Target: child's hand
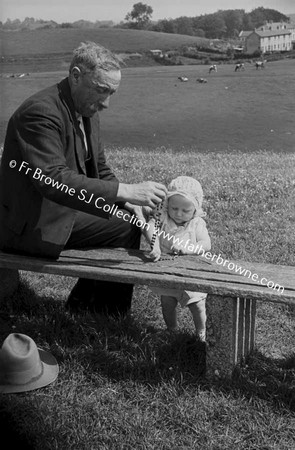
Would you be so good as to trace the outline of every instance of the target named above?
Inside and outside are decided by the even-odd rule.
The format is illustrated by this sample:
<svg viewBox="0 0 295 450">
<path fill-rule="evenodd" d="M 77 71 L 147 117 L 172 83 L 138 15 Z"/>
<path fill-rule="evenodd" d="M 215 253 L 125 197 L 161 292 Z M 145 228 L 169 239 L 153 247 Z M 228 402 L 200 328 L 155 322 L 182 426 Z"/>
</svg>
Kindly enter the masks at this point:
<svg viewBox="0 0 295 450">
<path fill-rule="evenodd" d="M 151 215 L 154 210 L 151 207 L 145 206 L 140 207 L 142 208 L 142 213 L 145 219 L 145 220 L 149 220 L 149 219 Z"/>
<path fill-rule="evenodd" d="M 154 262 L 156 262 L 160 260 L 161 256 L 161 251 L 159 247 L 157 246 L 155 246 L 148 255 L 153 261 Z"/>
<path fill-rule="evenodd" d="M 132 203 L 126 202 L 124 206 L 124 207 L 132 213 L 140 220 L 145 224 L 146 223 L 146 219 L 144 216 L 143 208 L 141 206 L 130 204 Z"/>
<path fill-rule="evenodd" d="M 186 254 L 185 248 L 184 250 L 182 246 L 179 246 L 175 245 L 171 247 L 171 251 L 175 254 L 179 255 L 183 255 Z"/>
</svg>

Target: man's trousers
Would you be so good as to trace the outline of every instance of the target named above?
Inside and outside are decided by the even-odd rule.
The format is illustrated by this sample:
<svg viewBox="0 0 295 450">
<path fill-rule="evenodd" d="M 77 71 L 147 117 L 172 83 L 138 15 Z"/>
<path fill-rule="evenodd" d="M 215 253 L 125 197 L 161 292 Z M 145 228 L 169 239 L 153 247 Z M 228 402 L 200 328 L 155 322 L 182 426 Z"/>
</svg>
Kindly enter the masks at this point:
<svg viewBox="0 0 295 450">
<path fill-rule="evenodd" d="M 130 212 L 123 210 L 124 217 L 119 218 L 115 215 L 112 215 L 109 220 L 78 211 L 77 212 L 75 223 L 70 237 L 66 244 L 65 249 L 81 249 L 105 247 L 139 249 L 141 232 L 139 227 L 127 221 L 127 217 L 131 218 Z M 99 281 L 82 278 L 80 278 L 71 293 L 67 303 L 69 309 L 75 309 L 80 307 L 94 311 L 98 313 L 115 316 L 124 316 L 130 309 L 133 290 L 133 285 L 128 284 L 104 281 Z"/>
</svg>

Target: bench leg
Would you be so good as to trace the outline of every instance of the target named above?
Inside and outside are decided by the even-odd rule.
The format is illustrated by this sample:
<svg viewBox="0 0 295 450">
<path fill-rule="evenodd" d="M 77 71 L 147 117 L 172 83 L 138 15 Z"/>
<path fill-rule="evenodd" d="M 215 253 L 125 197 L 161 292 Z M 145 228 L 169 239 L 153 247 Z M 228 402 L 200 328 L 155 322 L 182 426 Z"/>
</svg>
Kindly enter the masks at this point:
<svg viewBox="0 0 295 450">
<path fill-rule="evenodd" d="M 223 377 L 230 377 L 234 367 L 237 364 L 253 350 L 255 339 L 255 328 L 256 300 L 250 299 L 227 297 L 209 294 L 206 301 L 207 321 L 207 341 L 206 368 L 207 376 L 210 378 L 218 376 Z"/>
<path fill-rule="evenodd" d="M 18 287 L 19 283 L 19 274 L 18 270 L 6 269 L 4 269 L 0 268 L 0 301 L 14 293 Z"/>
</svg>

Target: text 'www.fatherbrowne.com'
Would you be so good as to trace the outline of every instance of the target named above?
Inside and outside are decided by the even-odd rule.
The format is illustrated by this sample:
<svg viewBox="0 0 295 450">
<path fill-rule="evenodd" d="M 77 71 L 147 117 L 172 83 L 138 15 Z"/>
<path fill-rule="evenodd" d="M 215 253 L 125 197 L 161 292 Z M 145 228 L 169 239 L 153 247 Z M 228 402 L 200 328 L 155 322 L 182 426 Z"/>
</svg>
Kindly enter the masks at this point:
<svg viewBox="0 0 295 450">
<path fill-rule="evenodd" d="M 161 235 L 165 240 L 171 241 L 172 247 L 174 246 L 181 247 L 189 252 L 190 254 L 195 253 L 221 266 L 226 267 L 230 270 L 238 274 L 252 279 L 256 283 L 274 290 L 279 292 L 282 295 L 284 291 L 284 287 L 274 282 L 263 277 L 259 277 L 259 275 L 250 271 L 235 263 L 223 258 L 220 254 L 216 255 L 208 251 L 206 252 L 201 245 L 198 244 L 194 245 L 189 239 L 186 241 L 175 236 L 165 232 L 164 230 L 157 230 L 157 234 L 160 238 Z"/>
</svg>

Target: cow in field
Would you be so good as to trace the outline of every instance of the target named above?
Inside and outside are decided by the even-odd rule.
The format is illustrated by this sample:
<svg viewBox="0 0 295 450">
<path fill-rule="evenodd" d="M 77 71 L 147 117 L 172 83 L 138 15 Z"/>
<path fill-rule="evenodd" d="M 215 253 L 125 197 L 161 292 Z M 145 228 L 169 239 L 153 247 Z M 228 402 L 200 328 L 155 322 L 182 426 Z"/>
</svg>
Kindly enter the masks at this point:
<svg viewBox="0 0 295 450">
<path fill-rule="evenodd" d="M 237 63 L 235 67 L 235 72 L 243 70 L 245 70 L 245 66 L 244 63 Z"/>
<path fill-rule="evenodd" d="M 197 80 L 196 81 L 200 83 L 207 83 L 207 79 L 205 78 L 197 78 Z"/>
<path fill-rule="evenodd" d="M 217 72 L 217 66 L 215 63 L 213 66 L 212 64 L 209 68 L 209 74 L 212 72 Z"/>
<path fill-rule="evenodd" d="M 188 80 L 188 78 L 183 76 L 179 76 L 181 77 L 178 77 L 178 81 L 179 80 L 183 82 L 187 82 Z"/>
<path fill-rule="evenodd" d="M 264 69 L 265 67 L 266 60 L 262 61 L 256 61 L 255 65 L 256 69 L 256 70 L 260 68 L 260 69 Z"/>
</svg>

